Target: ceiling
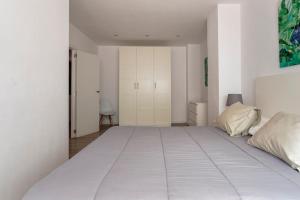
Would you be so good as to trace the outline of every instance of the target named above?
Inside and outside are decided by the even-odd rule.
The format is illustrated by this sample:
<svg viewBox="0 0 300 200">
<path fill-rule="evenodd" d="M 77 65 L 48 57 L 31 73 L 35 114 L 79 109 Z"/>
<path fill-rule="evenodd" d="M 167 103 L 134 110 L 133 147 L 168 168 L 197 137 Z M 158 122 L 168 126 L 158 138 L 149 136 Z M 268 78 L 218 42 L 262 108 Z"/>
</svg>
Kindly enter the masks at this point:
<svg viewBox="0 0 300 200">
<path fill-rule="evenodd" d="M 223 0 L 70 0 L 70 22 L 87 35 L 98 44 L 150 44 L 154 45 L 157 44 L 161 45 L 166 44 L 171 45 L 193 43 L 198 43 L 206 38 L 206 18 L 209 12 L 215 7 L 218 2 L 236 2 L 239 0 L 233 0 L 229 1 Z"/>
</svg>

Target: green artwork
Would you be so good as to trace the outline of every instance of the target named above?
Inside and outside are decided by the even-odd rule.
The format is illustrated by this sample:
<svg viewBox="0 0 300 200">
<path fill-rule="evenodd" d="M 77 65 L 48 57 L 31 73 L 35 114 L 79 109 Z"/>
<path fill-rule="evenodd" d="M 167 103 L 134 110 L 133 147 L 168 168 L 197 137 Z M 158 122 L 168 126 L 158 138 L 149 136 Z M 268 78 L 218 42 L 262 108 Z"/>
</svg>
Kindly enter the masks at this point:
<svg viewBox="0 0 300 200">
<path fill-rule="evenodd" d="M 205 61 L 204 65 L 205 77 L 205 87 L 208 87 L 208 58 L 206 57 L 204 63 Z"/>
<path fill-rule="evenodd" d="M 300 64 L 300 0 L 281 0 L 281 4 L 279 10 L 279 34 L 280 56 L 280 67 L 283 68 L 295 65 Z"/>
</svg>

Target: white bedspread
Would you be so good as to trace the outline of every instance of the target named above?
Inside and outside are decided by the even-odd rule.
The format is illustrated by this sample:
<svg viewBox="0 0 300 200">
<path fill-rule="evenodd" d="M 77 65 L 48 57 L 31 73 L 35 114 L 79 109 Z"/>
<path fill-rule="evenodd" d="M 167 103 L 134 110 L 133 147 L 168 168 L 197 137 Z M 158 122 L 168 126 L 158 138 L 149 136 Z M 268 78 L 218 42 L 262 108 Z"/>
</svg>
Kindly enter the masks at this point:
<svg viewBox="0 0 300 200">
<path fill-rule="evenodd" d="M 82 151 L 35 185 L 25 196 L 23 200 L 220 200 L 233 200 L 237 199 L 254 200 L 293 200 L 300 199 L 300 175 L 280 160 L 260 150 L 254 148 L 246 144 L 246 138 L 231 138 L 222 132 L 214 128 L 185 127 L 163 128 L 113 127 Z"/>
</svg>

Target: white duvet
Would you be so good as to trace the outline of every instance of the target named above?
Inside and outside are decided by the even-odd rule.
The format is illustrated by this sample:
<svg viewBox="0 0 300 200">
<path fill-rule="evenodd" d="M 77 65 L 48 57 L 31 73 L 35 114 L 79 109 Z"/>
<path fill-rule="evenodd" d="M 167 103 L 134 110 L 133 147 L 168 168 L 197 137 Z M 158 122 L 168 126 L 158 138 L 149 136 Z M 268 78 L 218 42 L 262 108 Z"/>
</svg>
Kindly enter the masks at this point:
<svg viewBox="0 0 300 200">
<path fill-rule="evenodd" d="M 31 188 L 22 200 L 233 200 L 237 199 L 254 200 L 277 200 L 300 199 L 300 175 L 281 161 L 260 150 L 254 148 L 246 144 L 246 138 L 231 138 L 222 132 L 214 128 L 183 127 L 169 128 L 154 128 L 116 127 L 111 129 L 74 157 L 58 168 Z"/>
</svg>

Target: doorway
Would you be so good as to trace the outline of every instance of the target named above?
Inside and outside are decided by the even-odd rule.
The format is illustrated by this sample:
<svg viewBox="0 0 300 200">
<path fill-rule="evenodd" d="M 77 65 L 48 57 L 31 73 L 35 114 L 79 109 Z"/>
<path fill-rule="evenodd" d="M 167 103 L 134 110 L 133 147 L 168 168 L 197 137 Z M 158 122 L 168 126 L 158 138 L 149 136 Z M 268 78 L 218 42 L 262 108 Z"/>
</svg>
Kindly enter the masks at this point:
<svg viewBox="0 0 300 200">
<path fill-rule="evenodd" d="M 90 134 L 99 132 L 99 122 L 100 100 L 100 68 L 98 58 L 96 55 L 85 52 L 78 50 L 73 49 L 69 49 L 69 116 L 69 138 L 75 138 L 85 136 Z"/>
</svg>

